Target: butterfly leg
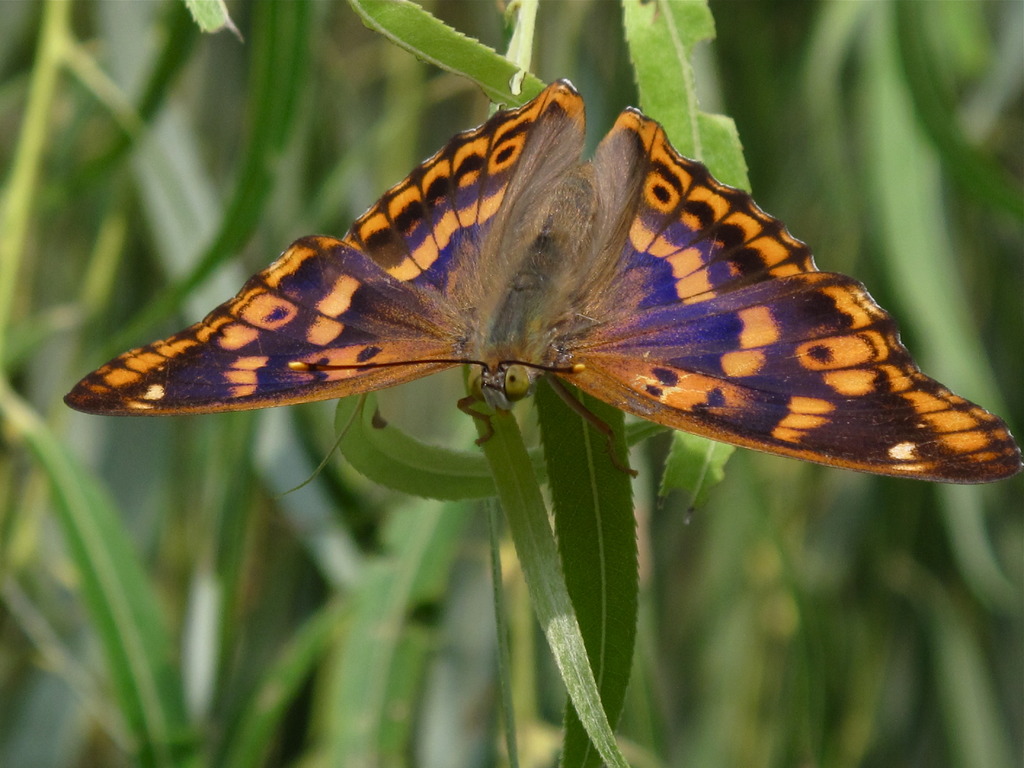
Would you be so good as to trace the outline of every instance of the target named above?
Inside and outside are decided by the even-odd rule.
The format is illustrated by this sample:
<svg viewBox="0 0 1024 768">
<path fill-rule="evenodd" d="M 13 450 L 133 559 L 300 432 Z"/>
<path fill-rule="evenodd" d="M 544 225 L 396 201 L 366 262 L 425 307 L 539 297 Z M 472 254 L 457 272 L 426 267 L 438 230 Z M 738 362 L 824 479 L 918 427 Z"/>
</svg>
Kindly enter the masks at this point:
<svg viewBox="0 0 1024 768">
<path fill-rule="evenodd" d="M 490 415 L 481 413 L 472 407 L 475 403 L 480 402 L 479 398 L 473 395 L 469 395 L 457 401 L 457 406 L 460 410 L 485 424 L 485 433 L 475 440 L 476 445 L 481 445 L 488 441 L 494 434 L 493 426 Z"/>
<path fill-rule="evenodd" d="M 621 461 L 615 449 L 614 442 L 614 433 L 611 427 L 591 411 L 568 390 L 561 381 L 553 376 L 548 376 L 547 379 L 553 389 L 573 411 L 579 415 L 604 436 L 609 457 L 616 468 L 635 478 L 639 473 Z"/>
</svg>

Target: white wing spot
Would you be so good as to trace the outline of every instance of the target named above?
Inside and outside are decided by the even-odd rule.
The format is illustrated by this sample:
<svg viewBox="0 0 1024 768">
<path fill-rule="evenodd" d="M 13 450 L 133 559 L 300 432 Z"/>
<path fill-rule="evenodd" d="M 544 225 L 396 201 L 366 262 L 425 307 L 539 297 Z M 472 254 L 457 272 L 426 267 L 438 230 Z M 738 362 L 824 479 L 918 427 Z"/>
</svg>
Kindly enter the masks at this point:
<svg viewBox="0 0 1024 768">
<path fill-rule="evenodd" d="M 888 452 L 890 458 L 904 461 L 914 459 L 917 448 L 916 444 L 909 442 L 903 442 L 892 446 Z"/>
<path fill-rule="evenodd" d="M 152 384 L 147 389 L 143 396 L 145 400 L 161 400 L 165 395 L 165 389 L 162 385 L 156 384 Z"/>
</svg>

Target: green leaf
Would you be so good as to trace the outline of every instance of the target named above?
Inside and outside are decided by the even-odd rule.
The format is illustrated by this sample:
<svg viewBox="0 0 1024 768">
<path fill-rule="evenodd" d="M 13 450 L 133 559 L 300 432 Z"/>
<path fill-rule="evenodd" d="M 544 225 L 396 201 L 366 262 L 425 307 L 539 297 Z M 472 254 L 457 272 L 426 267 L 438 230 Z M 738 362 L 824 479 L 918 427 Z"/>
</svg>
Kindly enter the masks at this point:
<svg viewBox="0 0 1024 768">
<path fill-rule="evenodd" d="M 569 407 L 546 381 L 536 395 L 554 510 L 555 531 L 564 575 L 609 724 L 616 723 L 621 712 L 632 666 L 636 630 L 639 583 L 637 541 L 630 475 L 612 461 L 607 440 L 584 416 Z M 597 766 L 602 764 L 572 706 L 566 708 L 562 766 Z M 623 412 L 594 398 L 569 392 L 580 399 L 584 407 L 613 430 L 615 437 L 612 447 L 622 465 L 626 460 Z"/>
<path fill-rule="evenodd" d="M 947 56 L 949 51 L 935 49 L 928 37 L 930 29 L 928 14 L 935 12 L 927 6 L 916 3 L 896 3 L 891 7 L 895 17 L 899 45 L 894 49 L 899 53 L 908 99 L 915 109 L 918 122 L 941 155 L 945 169 L 964 191 L 984 204 L 997 206 L 1020 220 L 1024 220 L 1024 188 L 1004 169 L 967 139 L 961 130 L 953 94 L 946 92 L 947 78 L 935 76 L 944 69 L 938 60 Z"/>
<path fill-rule="evenodd" d="M 44 153 L 50 122 L 48 114 L 53 107 L 63 54 L 62 49 L 67 42 L 71 14 L 67 5 L 49 4 L 44 6 L 38 42 L 38 60 L 34 68 L 25 111 L 10 167 L 0 188 L 0 229 L 3 233 L 0 243 L 0 362 L 7 359 L 6 347 L 12 314 L 20 288 L 19 277 L 20 268 L 29 251 L 27 247 L 33 213 L 44 163 Z"/>
<path fill-rule="evenodd" d="M 133 111 L 139 124 L 148 124 L 165 104 L 168 92 L 190 59 L 190 55 L 199 36 L 183 4 L 175 4 L 169 7 L 163 37 L 163 45 L 160 53 L 152 65 L 146 85 L 142 90 Z M 86 159 L 80 169 L 76 169 L 72 175 L 61 180 L 50 193 L 56 197 L 58 206 L 64 201 L 79 199 L 89 191 L 94 184 L 110 178 L 129 150 L 137 146 L 135 141 L 141 137 L 125 130 L 122 122 L 115 120 L 111 123 L 120 129 L 108 142 L 106 149 L 97 156 Z"/>
<path fill-rule="evenodd" d="M 672 430 L 668 427 L 644 420 L 639 420 L 626 425 L 625 431 L 626 443 L 631 447 L 657 435 L 663 434 Z"/>
<path fill-rule="evenodd" d="M 647 115 L 661 123 L 674 147 L 682 154 L 702 161 L 721 182 L 749 190 L 749 181 L 735 125 L 730 118 L 700 112 L 692 61 L 693 48 L 699 41 L 712 39 L 714 35 L 713 18 L 705 0 L 653 0 L 645 3 L 623 0 L 623 14 L 626 37 L 635 71 L 641 105 Z"/>
<path fill-rule="evenodd" d="M 682 490 L 690 495 L 692 507 L 703 506 L 710 492 L 724 477 L 724 467 L 736 447 L 684 432 L 676 432 L 673 436 L 672 446 L 663 473 L 659 494 L 664 497 L 674 490 Z"/>
<path fill-rule="evenodd" d="M 205 33 L 216 33 L 226 28 L 232 32 L 241 40 L 241 35 L 231 19 L 226 6 L 223 0 L 184 0 L 185 4 L 197 25 Z"/>
<path fill-rule="evenodd" d="M 956 765 L 1008 768 L 1015 763 L 1006 735 L 1011 731 L 996 693 L 991 674 L 983 659 L 983 641 L 970 631 L 971 619 L 959 615 L 949 598 L 938 589 L 929 589 L 927 605 L 930 630 L 929 634 L 934 651 L 935 678 L 939 685 L 939 699 L 942 704 L 949 749 Z"/>
<path fill-rule="evenodd" d="M 245 768 L 265 762 L 289 708 L 303 689 L 317 663 L 321 661 L 338 634 L 344 615 L 339 605 L 328 603 L 298 628 L 245 701 L 242 709 L 225 741 L 222 753 L 216 764 L 231 768 Z"/>
<path fill-rule="evenodd" d="M 559 557 L 541 492 L 513 414 L 499 410 L 490 417 L 494 432 L 482 447 L 490 464 L 502 506 L 539 623 L 543 629 L 574 708 L 591 741 L 607 764 L 619 768 L 627 768 L 603 709 L 599 689 L 588 659 L 587 651 L 561 569 Z"/>
<path fill-rule="evenodd" d="M 377 412 L 377 397 L 372 393 L 365 396 L 345 398 L 338 402 L 335 421 L 336 429 L 343 434 L 339 446 L 347 461 L 359 472 L 379 485 L 424 498 L 455 500 L 495 496 L 495 488 L 489 467 L 482 454 L 450 450 L 419 441 L 384 421 Z M 540 464 L 539 456 L 534 463 Z"/>
<path fill-rule="evenodd" d="M 415 721 L 407 715 L 415 709 L 414 698 L 431 645 L 429 630 L 416 616 L 440 600 L 463 527 L 469 518 L 461 508 L 420 501 L 390 518 L 385 533 L 386 555 L 369 563 L 352 597 L 352 614 L 335 672 L 327 684 L 327 700 L 332 703 L 325 722 L 328 765 L 353 766 L 400 765 Z"/>
<path fill-rule="evenodd" d="M 418 5 L 407 0 L 348 0 L 351 6 L 367 27 L 379 33 L 425 62 L 473 81 L 481 88 L 492 102 L 520 107 L 543 90 L 544 83 L 531 74 L 526 75 L 514 93 L 514 82 L 522 73 L 511 61 L 487 46 L 451 28 Z"/>
</svg>

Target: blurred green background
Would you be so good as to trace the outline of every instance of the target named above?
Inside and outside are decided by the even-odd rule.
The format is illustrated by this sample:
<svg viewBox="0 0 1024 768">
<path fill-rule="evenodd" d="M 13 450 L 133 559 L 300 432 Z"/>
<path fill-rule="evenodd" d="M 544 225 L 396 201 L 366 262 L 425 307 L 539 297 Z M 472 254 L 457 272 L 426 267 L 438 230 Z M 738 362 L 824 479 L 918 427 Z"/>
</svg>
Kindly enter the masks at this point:
<svg viewBox="0 0 1024 768">
<path fill-rule="evenodd" d="M 468 80 L 430 67 L 363 26 L 347 2 L 232 3 L 229 8 L 243 37 L 199 34 L 179 2 L 6 2 L 0 4 L 0 166 L 3 170 L 0 295 L 2 453 L 0 467 L 0 766 L 319 765 L 418 765 L 450 767 L 502 765 L 487 519 L 479 505 L 436 503 L 384 491 L 337 459 L 299 491 L 335 440 L 333 403 L 253 413 L 138 420 L 90 417 L 68 411 L 60 399 L 79 377 L 117 353 L 193 323 L 302 234 L 343 234 L 354 218 L 453 134 L 482 122 L 489 104 Z M 1024 748 L 1024 481 L 1018 478 L 988 487 L 953 487 L 872 477 L 739 451 L 708 505 L 688 513 L 688 498 L 657 499 L 659 444 L 634 451 L 642 588 L 637 662 L 619 733 L 635 766 L 1017 766 Z M 702 107 L 736 119 L 756 200 L 814 248 L 819 267 L 856 275 L 900 322 L 905 342 L 926 372 L 1005 418 L 1018 436 L 1024 423 L 1024 4 L 1017 2 L 727 2 L 712 3 L 719 37 L 695 58 Z M 618 3 L 609 0 L 541 2 L 533 69 L 544 81 L 568 76 L 585 96 L 592 143 L 636 97 Z M 521 765 L 551 765 L 564 697 L 509 554 L 505 557 Z M 399 388 L 380 398 L 387 421 L 440 443 L 469 449 L 473 424 L 454 407 L 462 386 L 458 375 Z M 430 2 L 435 16 L 502 51 L 507 32 L 496 2 Z"/>
</svg>

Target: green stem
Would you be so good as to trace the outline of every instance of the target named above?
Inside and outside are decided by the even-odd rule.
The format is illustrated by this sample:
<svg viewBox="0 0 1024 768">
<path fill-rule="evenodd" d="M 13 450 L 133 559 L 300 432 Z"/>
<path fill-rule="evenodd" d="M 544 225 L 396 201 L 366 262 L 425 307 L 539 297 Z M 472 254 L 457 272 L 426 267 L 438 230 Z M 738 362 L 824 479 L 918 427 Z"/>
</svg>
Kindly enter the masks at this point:
<svg viewBox="0 0 1024 768">
<path fill-rule="evenodd" d="M 516 16 L 515 28 L 511 37 L 506 55 L 518 68 L 517 74 L 513 76 L 510 89 L 514 95 L 519 95 L 525 75 L 531 70 L 533 41 L 536 16 L 539 5 L 539 0 L 520 0 L 515 6 Z"/>
<path fill-rule="evenodd" d="M 71 3 L 67 0 L 47 0 L 43 9 L 37 56 L 29 89 L 28 101 L 9 179 L 0 207 L 0 277 L 0 360 L 3 360 L 3 347 L 11 317 L 19 269 L 24 255 L 27 230 L 37 190 L 43 151 L 48 134 L 48 119 L 55 92 L 57 77 L 62 61 L 62 50 L 67 40 Z"/>
</svg>

